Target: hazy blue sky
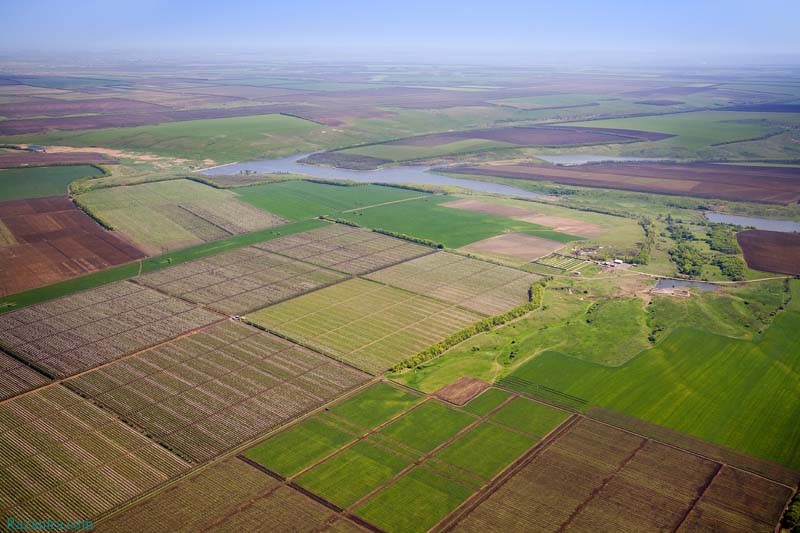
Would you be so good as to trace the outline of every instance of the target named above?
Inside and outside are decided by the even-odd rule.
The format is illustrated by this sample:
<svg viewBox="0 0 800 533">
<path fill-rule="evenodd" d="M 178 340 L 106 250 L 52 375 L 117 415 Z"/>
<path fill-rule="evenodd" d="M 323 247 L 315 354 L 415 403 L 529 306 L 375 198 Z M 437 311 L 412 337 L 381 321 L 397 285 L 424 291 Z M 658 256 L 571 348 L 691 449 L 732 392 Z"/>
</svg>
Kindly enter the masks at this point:
<svg viewBox="0 0 800 533">
<path fill-rule="evenodd" d="M 753 55 L 800 54 L 800 0 L 615 0 L 509 1 L 395 0 L 388 3 L 374 0 L 193 1 L 141 0 L 72 1 L 0 0 L 3 18 L 0 48 L 7 53 L 16 50 L 126 49 L 145 50 L 202 48 L 207 49 L 287 49 L 352 50 L 366 54 L 406 48 L 421 51 L 483 50 L 487 52 L 520 51 L 586 51 L 640 54 L 699 55 L 749 54 Z"/>
</svg>

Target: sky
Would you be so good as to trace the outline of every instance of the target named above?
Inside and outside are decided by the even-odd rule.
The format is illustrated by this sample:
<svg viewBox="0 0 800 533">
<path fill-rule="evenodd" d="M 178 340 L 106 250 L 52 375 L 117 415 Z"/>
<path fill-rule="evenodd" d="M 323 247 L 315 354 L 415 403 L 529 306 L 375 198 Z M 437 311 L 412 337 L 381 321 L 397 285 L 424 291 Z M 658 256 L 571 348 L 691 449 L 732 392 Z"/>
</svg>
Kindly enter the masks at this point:
<svg viewBox="0 0 800 533">
<path fill-rule="evenodd" d="M 800 55 L 800 0 L 523 0 L 517 1 L 381 0 L 231 0 L 215 2 L 200 0 L 83 0 L 79 1 L 27 0 L 0 0 L 0 11 L 4 19 L 0 48 L 5 54 L 27 51 L 129 51 L 152 52 L 206 50 L 301 50 L 324 55 L 344 53 L 367 56 L 385 54 L 480 56 L 528 55 L 532 57 L 565 54 L 596 58 L 657 56 L 673 58 L 724 57 L 780 58 Z"/>
</svg>

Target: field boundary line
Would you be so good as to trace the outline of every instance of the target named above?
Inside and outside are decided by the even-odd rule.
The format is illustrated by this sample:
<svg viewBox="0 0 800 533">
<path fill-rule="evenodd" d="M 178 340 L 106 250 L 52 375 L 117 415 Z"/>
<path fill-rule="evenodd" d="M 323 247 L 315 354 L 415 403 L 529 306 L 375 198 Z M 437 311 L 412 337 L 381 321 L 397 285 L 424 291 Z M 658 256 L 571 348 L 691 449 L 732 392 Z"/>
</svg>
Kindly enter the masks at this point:
<svg viewBox="0 0 800 533">
<path fill-rule="evenodd" d="M 168 489 L 180 481 L 214 466 L 243 452 L 268 438 L 313 416 L 322 412 L 329 406 L 356 395 L 381 380 L 380 378 L 373 378 L 335 398 L 329 402 L 301 415 L 281 426 L 273 428 L 252 438 L 233 449 L 224 451 L 212 458 L 202 463 L 196 465 L 152 488 L 128 500 L 117 507 L 99 515 L 94 521 L 98 523 L 123 512 L 154 496 Z M 170 454 L 175 455 L 171 450 Z"/>
<path fill-rule="evenodd" d="M 678 531 L 694 509 L 699 502 L 703 497 L 708 489 L 713 483 L 725 466 L 721 463 L 717 463 L 714 471 L 708 478 L 704 484 L 700 489 L 691 504 L 686 510 L 681 518 L 673 529 L 673 533 Z"/>
<path fill-rule="evenodd" d="M 374 489 L 347 507 L 347 511 L 351 511 L 360 506 L 368 501 L 378 493 L 392 485 L 415 468 L 423 466 L 433 457 L 439 452 L 465 435 L 489 419 L 489 417 L 513 401 L 514 396 L 510 396 L 486 413 L 477 417 L 470 423 L 449 438 L 418 458 L 400 471 L 391 478 Z M 448 405 L 436 398 L 429 396 L 426 400 L 417 405 L 421 405 L 429 402 L 437 402 L 443 405 Z M 451 476 L 442 476 L 452 480 Z"/>
<path fill-rule="evenodd" d="M 68 382 L 73 379 L 103 368 L 115 363 L 134 357 L 148 350 L 154 349 L 168 343 L 200 332 L 218 325 L 225 321 L 230 319 L 226 317 L 212 323 L 198 327 L 174 337 L 168 339 L 117 358 L 68 376 L 60 377 L 53 377 L 51 382 L 21 393 L 6 399 L 0 400 L 0 406 L 9 401 L 58 384 L 62 384 L 71 391 L 74 392 L 85 399 L 90 400 L 85 395 L 68 386 Z"/>
<path fill-rule="evenodd" d="M 413 197 L 381 203 L 342 211 L 338 211 L 338 213 L 347 213 L 378 207 L 416 200 L 429 197 L 436 194 L 432 193 L 430 194 L 422 195 Z"/>
<path fill-rule="evenodd" d="M 125 415 L 116 412 L 116 410 L 91 397 L 85 398 L 98 406 L 116 415 L 116 417 L 174 454 L 189 462 L 197 464 L 204 461 L 197 460 L 167 444 L 166 439 L 178 432 L 196 425 L 201 422 L 219 414 L 224 411 L 212 412 L 189 423 L 179 426 L 157 436 L 139 424 L 130 420 L 130 414 L 138 414 L 139 410 Z M 296 387 L 295 382 L 310 373 L 328 363 L 324 355 L 320 354 L 326 361 L 295 376 L 289 380 L 278 381 L 254 396 L 247 396 L 225 407 L 225 411 L 245 402 L 259 397 L 278 387 L 285 385 L 291 385 Z M 224 376 L 232 374 L 235 370 L 207 380 L 197 385 L 166 397 L 162 401 L 153 403 L 148 406 L 157 405 L 168 399 L 178 397 L 192 390 L 196 390 L 203 385 L 217 380 Z M 246 364 L 236 370 L 249 367 L 254 368 L 253 364 Z M 186 383 L 182 378 L 178 378 L 181 382 Z M 367 374 L 361 371 L 362 376 Z M 227 449 L 220 452 L 224 453 Z"/>
<path fill-rule="evenodd" d="M 600 485 L 596 486 L 584 500 L 574 509 L 570 515 L 561 525 L 558 530 L 560 532 L 566 531 L 571 523 L 583 510 L 587 505 L 597 497 L 613 479 L 617 477 L 620 473 L 646 445 L 650 440 L 642 438 L 640 444 L 630 453 L 624 459 L 608 476 L 603 479 Z"/>
<path fill-rule="evenodd" d="M 738 470 L 763 479 L 772 483 L 780 485 L 791 490 L 795 490 L 794 486 L 786 484 L 785 482 L 774 479 L 765 474 L 757 472 L 751 469 L 734 465 L 722 459 L 716 459 L 709 455 L 686 448 L 676 444 L 653 437 L 647 435 L 624 427 L 616 425 L 601 419 L 593 417 L 585 413 L 581 413 L 580 415 L 590 420 L 618 430 L 626 432 L 630 434 L 668 447 L 731 468 Z M 733 450 L 746 456 L 764 461 L 770 463 L 769 461 Z M 711 445 L 718 446 L 711 442 L 695 437 L 704 442 Z M 779 463 L 773 463 L 779 466 L 785 466 Z M 693 437 L 693 435 L 686 433 L 681 433 Z"/>
<path fill-rule="evenodd" d="M 430 533 L 439 533 L 450 531 L 480 505 L 491 496 L 543 452 L 564 435 L 570 433 L 582 418 L 578 415 L 572 414 L 571 416 L 535 443 L 530 448 L 504 469 L 496 475 L 460 505 L 430 529 Z"/>
</svg>

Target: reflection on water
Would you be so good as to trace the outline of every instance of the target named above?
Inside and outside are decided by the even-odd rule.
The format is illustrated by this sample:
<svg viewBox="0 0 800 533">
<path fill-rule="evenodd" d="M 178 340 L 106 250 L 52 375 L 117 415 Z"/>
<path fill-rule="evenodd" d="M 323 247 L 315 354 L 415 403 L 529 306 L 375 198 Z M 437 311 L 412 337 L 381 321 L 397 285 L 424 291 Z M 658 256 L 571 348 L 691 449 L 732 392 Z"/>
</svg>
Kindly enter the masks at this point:
<svg viewBox="0 0 800 533">
<path fill-rule="evenodd" d="M 706 213 L 705 215 L 708 220 L 715 223 L 733 224 L 745 227 L 751 226 L 757 229 L 780 232 L 800 232 L 800 222 L 772 219 L 723 214 L 721 213 Z"/>
<path fill-rule="evenodd" d="M 200 172 L 207 175 L 236 174 L 245 171 L 264 173 L 289 173 L 302 174 L 323 179 L 332 179 L 347 180 L 368 183 L 397 183 L 453 186 L 484 193 L 491 193 L 530 198 L 542 198 L 547 196 L 511 186 L 469 179 L 453 178 L 428 172 L 430 167 L 414 166 L 391 167 L 368 171 L 361 171 L 302 164 L 297 162 L 310 154 L 300 154 L 284 158 L 236 163 L 206 169 Z"/>
<path fill-rule="evenodd" d="M 695 287 L 699 288 L 703 291 L 714 291 L 719 290 L 717 286 L 713 284 L 700 281 L 672 280 L 668 279 L 660 279 L 654 288 L 661 289 L 683 287 Z"/>
</svg>

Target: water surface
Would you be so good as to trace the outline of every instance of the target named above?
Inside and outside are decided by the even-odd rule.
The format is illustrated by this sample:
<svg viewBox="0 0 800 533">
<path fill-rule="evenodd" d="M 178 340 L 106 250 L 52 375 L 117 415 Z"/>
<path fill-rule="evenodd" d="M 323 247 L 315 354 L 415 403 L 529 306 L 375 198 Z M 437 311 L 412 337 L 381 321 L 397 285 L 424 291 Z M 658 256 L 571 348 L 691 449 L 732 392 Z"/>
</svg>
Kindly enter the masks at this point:
<svg viewBox="0 0 800 533">
<path fill-rule="evenodd" d="M 678 280 L 664 279 L 660 279 L 654 288 L 659 289 L 685 287 L 695 287 L 700 289 L 703 291 L 714 291 L 719 290 L 717 286 L 710 283 L 699 281 Z"/>
<path fill-rule="evenodd" d="M 543 198 L 548 196 L 516 187 L 477 180 L 448 177 L 430 172 L 430 167 L 418 166 L 399 166 L 367 171 L 352 170 L 304 164 L 297 162 L 310 154 L 299 154 L 283 158 L 236 163 L 209 168 L 201 171 L 205 175 L 236 174 L 246 171 L 262 173 L 289 173 L 302 174 L 323 179 L 332 179 L 347 180 L 366 183 L 386 183 L 453 186 L 484 193 L 489 193 L 531 198 Z"/>
<path fill-rule="evenodd" d="M 711 222 L 718 223 L 732 224 L 747 227 L 751 226 L 757 229 L 780 232 L 800 232 L 800 222 L 756 217 L 751 217 L 710 212 L 705 214 L 706 218 Z"/>
</svg>

